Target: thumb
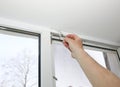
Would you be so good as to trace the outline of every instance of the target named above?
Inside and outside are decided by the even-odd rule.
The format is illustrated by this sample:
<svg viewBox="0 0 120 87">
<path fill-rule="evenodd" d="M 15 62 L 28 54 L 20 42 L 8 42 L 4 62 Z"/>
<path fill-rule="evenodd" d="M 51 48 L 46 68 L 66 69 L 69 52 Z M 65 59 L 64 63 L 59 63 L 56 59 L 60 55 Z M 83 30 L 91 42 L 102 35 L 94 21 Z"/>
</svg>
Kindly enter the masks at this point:
<svg viewBox="0 0 120 87">
<path fill-rule="evenodd" d="M 71 38 L 65 37 L 64 41 L 63 39 L 63 45 L 64 43 L 65 47 L 70 48 L 69 46 L 73 40 Z"/>
</svg>

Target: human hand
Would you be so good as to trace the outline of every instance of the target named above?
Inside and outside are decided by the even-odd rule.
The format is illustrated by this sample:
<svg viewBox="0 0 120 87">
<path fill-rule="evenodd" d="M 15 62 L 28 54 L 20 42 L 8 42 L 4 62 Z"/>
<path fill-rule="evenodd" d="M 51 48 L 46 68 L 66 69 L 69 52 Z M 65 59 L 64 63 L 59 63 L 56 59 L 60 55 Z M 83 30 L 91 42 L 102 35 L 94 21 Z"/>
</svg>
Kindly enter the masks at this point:
<svg viewBox="0 0 120 87">
<path fill-rule="evenodd" d="M 79 57 L 79 51 L 82 50 L 83 50 L 82 39 L 77 36 L 78 35 L 73 34 L 69 34 L 64 38 L 63 43 L 65 47 L 66 47 L 71 51 L 72 57 L 77 58 Z"/>
</svg>

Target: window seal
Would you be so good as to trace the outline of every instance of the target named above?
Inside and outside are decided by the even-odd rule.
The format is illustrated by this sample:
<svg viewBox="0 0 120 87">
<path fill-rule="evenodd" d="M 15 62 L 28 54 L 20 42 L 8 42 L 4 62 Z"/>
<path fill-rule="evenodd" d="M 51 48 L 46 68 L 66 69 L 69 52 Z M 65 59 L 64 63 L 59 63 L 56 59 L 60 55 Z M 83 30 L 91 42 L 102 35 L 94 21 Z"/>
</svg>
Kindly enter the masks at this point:
<svg viewBox="0 0 120 87">
<path fill-rule="evenodd" d="M 9 27 L 1 26 L 0 25 L 0 30 L 2 30 L 12 32 L 24 34 L 35 36 L 39 36 L 39 33 L 31 32 L 32 31 L 27 31 L 19 29 Z"/>
</svg>

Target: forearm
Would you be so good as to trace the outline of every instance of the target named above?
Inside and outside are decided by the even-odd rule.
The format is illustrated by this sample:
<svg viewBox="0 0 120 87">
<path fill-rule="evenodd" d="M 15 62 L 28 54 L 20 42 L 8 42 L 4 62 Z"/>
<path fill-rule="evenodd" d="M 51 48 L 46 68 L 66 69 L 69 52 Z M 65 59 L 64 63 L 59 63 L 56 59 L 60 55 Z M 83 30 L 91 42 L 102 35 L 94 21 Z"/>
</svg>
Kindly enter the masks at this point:
<svg viewBox="0 0 120 87">
<path fill-rule="evenodd" d="M 119 78 L 118 78 L 109 71 L 101 66 L 94 60 L 82 49 L 80 49 L 78 55 L 77 56 L 77 60 L 80 64 L 82 68 L 89 80 L 92 84 L 94 87 L 120 87 L 120 82 Z"/>
</svg>

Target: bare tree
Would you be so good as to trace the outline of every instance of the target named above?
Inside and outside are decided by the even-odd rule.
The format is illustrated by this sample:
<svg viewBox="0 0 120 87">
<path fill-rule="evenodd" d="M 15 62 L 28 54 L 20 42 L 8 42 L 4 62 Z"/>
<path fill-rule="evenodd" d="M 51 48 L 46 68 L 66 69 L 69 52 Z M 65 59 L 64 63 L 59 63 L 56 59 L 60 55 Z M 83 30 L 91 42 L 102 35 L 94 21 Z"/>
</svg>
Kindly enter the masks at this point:
<svg viewBox="0 0 120 87">
<path fill-rule="evenodd" d="M 27 78 L 30 76 L 30 69 L 32 65 L 33 67 L 32 62 L 35 58 L 35 55 L 31 55 L 33 54 L 28 50 L 24 50 L 21 56 L 19 56 L 21 61 L 18 61 L 17 65 L 15 65 L 15 68 L 20 72 L 16 72 L 16 74 L 18 77 L 18 79 L 20 75 L 21 77 L 22 78 L 18 81 L 24 86 L 22 87 L 27 87 L 28 81 L 29 81 L 33 78 L 29 79 L 31 78 Z M 31 84 L 31 86 L 28 87 L 33 87 L 34 85 L 33 84 L 37 84 L 35 83 L 34 83 L 32 84 Z"/>
<path fill-rule="evenodd" d="M 8 62 L 6 66 L 5 64 L 6 71 L 5 69 L 5 73 L 9 72 L 7 73 L 9 73 L 9 77 L 11 77 L 11 86 L 8 87 L 27 87 L 29 86 L 28 85 L 30 86 L 28 87 L 35 87 L 33 86 L 37 85 L 37 82 L 31 80 L 34 78 L 38 79 L 36 78 L 38 78 L 36 74 L 36 77 L 32 76 L 31 71 L 32 73 L 31 67 L 34 66 L 33 63 L 36 64 L 37 62 L 34 63 L 34 60 L 37 59 L 37 56 L 33 54 L 28 50 L 24 50 L 24 51 L 20 53 L 20 54 L 15 57 L 11 59 L 10 58 L 9 64 Z M 7 87 L 7 86 L 4 85 L 8 83 L 9 82 L 5 79 L 2 79 L 4 80 L 0 83 L 0 87 Z M 27 83 L 31 83 L 29 84 Z M 14 84 L 15 83 L 17 84 Z"/>
</svg>

